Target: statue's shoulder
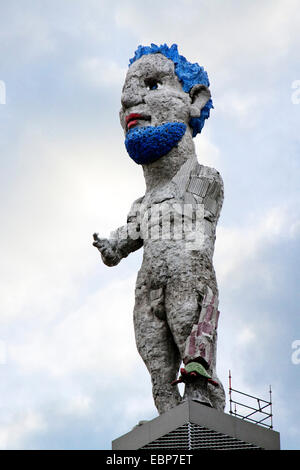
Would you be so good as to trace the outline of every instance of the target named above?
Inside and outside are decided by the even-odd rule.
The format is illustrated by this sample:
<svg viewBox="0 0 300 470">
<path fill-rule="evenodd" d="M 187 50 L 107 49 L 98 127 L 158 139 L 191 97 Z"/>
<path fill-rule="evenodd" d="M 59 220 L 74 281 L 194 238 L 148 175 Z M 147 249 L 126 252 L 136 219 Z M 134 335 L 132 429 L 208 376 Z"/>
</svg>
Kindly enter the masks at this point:
<svg viewBox="0 0 300 470">
<path fill-rule="evenodd" d="M 130 213 L 132 212 L 136 212 L 140 207 L 143 204 L 145 196 L 142 196 L 140 197 L 133 202 L 130 209 Z"/>
<path fill-rule="evenodd" d="M 127 223 L 129 223 L 135 221 L 137 216 L 141 211 L 141 207 L 145 196 L 142 196 L 137 199 L 132 203 L 131 207 L 127 216 Z"/>
<path fill-rule="evenodd" d="M 145 195 L 144 195 L 140 197 L 133 202 L 132 205 L 133 206 L 140 204 L 142 204 L 145 197 Z"/>
<path fill-rule="evenodd" d="M 199 163 L 197 163 L 196 172 L 197 170 L 197 176 L 198 176 L 211 179 L 217 182 L 223 187 L 224 185 L 222 177 L 219 171 L 212 167 L 206 166 Z"/>
</svg>

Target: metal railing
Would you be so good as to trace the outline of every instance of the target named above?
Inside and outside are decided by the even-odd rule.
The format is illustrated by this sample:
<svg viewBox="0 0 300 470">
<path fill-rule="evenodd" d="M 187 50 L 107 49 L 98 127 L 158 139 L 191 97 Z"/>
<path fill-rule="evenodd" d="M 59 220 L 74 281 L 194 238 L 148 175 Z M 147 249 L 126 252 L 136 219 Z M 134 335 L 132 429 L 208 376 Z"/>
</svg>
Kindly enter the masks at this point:
<svg viewBox="0 0 300 470">
<path fill-rule="evenodd" d="M 269 401 L 259 398 L 232 388 L 231 377 L 231 371 L 229 371 L 229 390 L 230 414 L 240 418 L 266 427 L 273 430 L 272 396 L 272 390 L 270 384 L 269 391 Z M 242 403 L 234 399 L 233 398 L 233 394 L 241 395 L 250 399 L 250 404 Z"/>
</svg>

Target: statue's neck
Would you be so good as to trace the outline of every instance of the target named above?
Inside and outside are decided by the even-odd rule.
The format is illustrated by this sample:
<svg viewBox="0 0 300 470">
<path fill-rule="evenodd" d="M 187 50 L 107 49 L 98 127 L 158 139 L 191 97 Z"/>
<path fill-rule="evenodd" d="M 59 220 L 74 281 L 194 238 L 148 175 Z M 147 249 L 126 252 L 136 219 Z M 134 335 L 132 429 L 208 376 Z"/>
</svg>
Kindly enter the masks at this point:
<svg viewBox="0 0 300 470">
<path fill-rule="evenodd" d="M 151 164 L 143 165 L 143 169 L 146 186 L 146 193 L 159 188 L 170 182 L 170 181 L 176 174 L 184 163 L 191 158 L 197 160 L 194 143 L 190 135 L 186 133 L 178 144 L 166 155 Z"/>
</svg>

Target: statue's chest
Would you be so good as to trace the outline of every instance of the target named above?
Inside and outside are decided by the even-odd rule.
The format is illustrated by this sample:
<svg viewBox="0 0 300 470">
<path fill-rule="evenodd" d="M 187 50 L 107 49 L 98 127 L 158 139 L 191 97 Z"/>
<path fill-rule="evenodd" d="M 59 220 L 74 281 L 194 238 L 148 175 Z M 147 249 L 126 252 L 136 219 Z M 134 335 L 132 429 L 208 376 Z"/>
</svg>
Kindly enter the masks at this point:
<svg viewBox="0 0 300 470">
<path fill-rule="evenodd" d="M 210 175 L 201 174 L 201 169 L 194 169 L 187 174 L 180 178 L 175 178 L 162 188 L 146 195 L 143 202 L 143 217 L 145 214 L 149 215 L 151 211 L 159 211 L 161 207 L 174 206 L 176 212 L 179 204 L 183 207 L 192 206 L 194 210 L 200 205 L 203 205 L 204 209 L 209 211 L 214 215 L 216 215 L 218 210 L 220 195 L 220 184 Z"/>
</svg>

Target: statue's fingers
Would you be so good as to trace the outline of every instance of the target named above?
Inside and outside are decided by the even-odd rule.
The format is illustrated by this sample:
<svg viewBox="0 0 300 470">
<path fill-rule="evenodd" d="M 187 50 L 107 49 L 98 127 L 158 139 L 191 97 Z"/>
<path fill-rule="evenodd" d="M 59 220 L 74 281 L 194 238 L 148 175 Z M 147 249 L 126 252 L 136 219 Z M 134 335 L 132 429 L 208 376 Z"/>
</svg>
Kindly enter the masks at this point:
<svg viewBox="0 0 300 470">
<path fill-rule="evenodd" d="M 98 240 L 93 242 L 93 246 L 94 246 L 101 250 L 101 251 L 106 248 L 106 246 L 105 242 L 101 240 Z"/>
<path fill-rule="evenodd" d="M 104 238 L 99 238 L 97 233 L 95 233 L 94 235 L 93 233 L 94 242 L 94 246 L 99 246 L 97 247 L 104 246 L 105 246 L 107 242 L 108 241 Z"/>
</svg>

